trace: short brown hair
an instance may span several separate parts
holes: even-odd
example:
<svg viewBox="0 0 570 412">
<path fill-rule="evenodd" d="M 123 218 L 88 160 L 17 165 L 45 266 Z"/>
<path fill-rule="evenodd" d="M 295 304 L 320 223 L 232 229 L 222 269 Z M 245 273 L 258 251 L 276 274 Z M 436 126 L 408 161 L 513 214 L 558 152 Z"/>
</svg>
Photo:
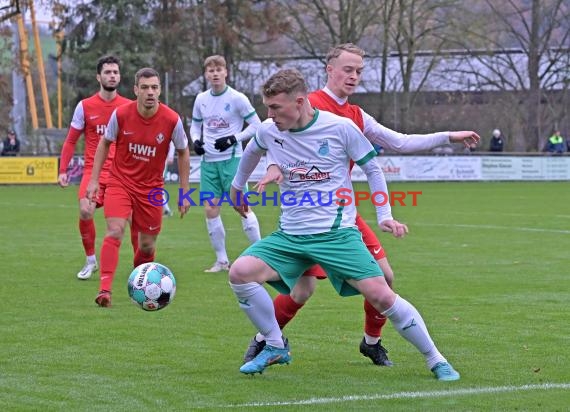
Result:
<svg viewBox="0 0 570 412">
<path fill-rule="evenodd" d="M 356 54 L 362 57 L 365 55 L 365 51 L 361 48 L 352 43 L 345 43 L 330 48 L 326 56 L 326 61 L 327 65 L 332 59 L 339 57 L 342 52 L 345 51 L 351 53 Z"/>
<path fill-rule="evenodd" d="M 307 94 L 308 89 L 303 75 L 296 69 L 283 69 L 272 75 L 263 85 L 261 89 L 262 95 L 266 97 L 272 97 L 282 93 L 291 94 L 297 92 Z"/>
<path fill-rule="evenodd" d="M 208 68 L 210 66 L 227 68 L 227 66 L 226 61 L 224 57 L 220 55 L 213 55 L 208 57 L 207 57 L 204 62 L 204 69 Z"/>
<path fill-rule="evenodd" d="M 103 65 L 106 64 L 115 64 L 120 67 L 120 60 L 116 57 L 112 55 L 107 55 L 102 57 L 98 60 L 96 68 L 97 72 L 97 74 L 101 74 Z"/>
<path fill-rule="evenodd" d="M 135 77 L 135 85 L 138 85 L 140 78 L 148 78 L 157 77 L 159 80 L 159 84 L 160 82 L 160 78 L 159 74 L 156 70 L 152 68 L 147 67 L 141 69 L 136 72 Z"/>
</svg>

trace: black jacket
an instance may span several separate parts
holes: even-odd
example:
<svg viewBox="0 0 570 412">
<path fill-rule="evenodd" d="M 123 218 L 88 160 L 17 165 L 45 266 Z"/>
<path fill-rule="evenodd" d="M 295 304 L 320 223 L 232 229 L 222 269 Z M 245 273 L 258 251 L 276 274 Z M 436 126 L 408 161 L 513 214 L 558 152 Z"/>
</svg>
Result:
<svg viewBox="0 0 570 412">
<path fill-rule="evenodd" d="M 504 148 L 504 143 L 502 135 L 498 137 L 491 137 L 490 144 L 490 149 L 488 149 L 492 152 L 502 152 Z"/>
</svg>

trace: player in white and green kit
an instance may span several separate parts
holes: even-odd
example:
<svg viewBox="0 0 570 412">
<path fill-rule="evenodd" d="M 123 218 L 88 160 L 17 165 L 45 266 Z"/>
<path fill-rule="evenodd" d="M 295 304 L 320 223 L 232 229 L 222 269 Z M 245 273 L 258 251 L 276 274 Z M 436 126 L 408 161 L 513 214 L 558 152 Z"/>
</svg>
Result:
<svg viewBox="0 0 570 412">
<path fill-rule="evenodd" d="M 290 362 L 289 344 L 283 337 L 275 316 L 272 299 L 262 284 L 267 281 L 282 292 L 288 293 L 294 286 L 303 272 L 313 264 L 320 264 L 325 270 L 331 283 L 342 297 L 360 293 L 381 313 L 390 319 L 397 331 L 423 354 L 428 367 L 439 380 L 458 380 L 459 375 L 436 348 L 418 311 L 407 301 L 393 292 L 385 281 L 382 271 L 364 244 L 355 224 L 356 211 L 353 197 L 346 200 L 346 193 L 353 193 L 349 170 L 350 159 L 354 160 L 366 174 L 372 192 L 388 192 L 382 171 L 374 159 L 376 152 L 352 121 L 311 107 L 307 97 L 307 89 L 303 77 L 296 69 L 280 70 L 267 81 L 262 89 L 264 103 L 272 120 L 264 122 L 258 129 L 255 139 L 246 149 L 231 188 L 231 198 L 237 211 L 244 215 L 248 205 L 238 206 L 237 199 L 243 204 L 239 191 L 252 173 L 263 153 L 267 152 L 281 169 L 284 178 L 280 185 L 281 193 L 287 192 L 291 194 L 287 205 L 282 205 L 279 230 L 251 246 L 234 262 L 229 272 L 230 284 L 242 309 L 259 332 L 265 336 L 267 344 L 260 354 L 240 368 L 241 373 L 251 374 L 262 371 L 269 365 Z M 377 206 L 377 218 L 381 229 L 400 237 L 407 233 L 407 227 L 392 218 L 390 205 Z"/>
<path fill-rule="evenodd" d="M 219 201 L 223 196 L 227 199 L 232 181 L 243 153 L 242 142 L 252 137 L 260 123 L 259 118 L 247 97 L 226 84 L 227 72 L 224 56 L 215 55 L 207 58 L 204 63 L 206 78 L 211 88 L 197 96 L 193 108 L 190 134 L 196 154 L 202 155 L 200 185 L 200 191 L 209 197 L 213 196 L 211 202 L 204 202 L 207 227 L 211 243 L 216 255 L 216 263 L 205 272 L 219 272 L 230 267 L 225 245 L 225 230 L 221 218 Z M 255 214 L 250 210 L 246 217 L 242 217 L 242 228 L 252 244 L 260 239 L 259 223 Z M 245 120 L 249 125 L 242 131 Z"/>
</svg>

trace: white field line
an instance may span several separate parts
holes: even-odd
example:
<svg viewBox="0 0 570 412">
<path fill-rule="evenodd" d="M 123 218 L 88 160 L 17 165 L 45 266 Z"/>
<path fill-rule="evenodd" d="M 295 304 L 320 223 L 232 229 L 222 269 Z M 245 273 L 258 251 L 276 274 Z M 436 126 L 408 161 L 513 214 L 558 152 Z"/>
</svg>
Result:
<svg viewBox="0 0 570 412">
<path fill-rule="evenodd" d="M 451 390 L 447 390 L 418 392 L 399 392 L 391 394 L 350 395 L 339 397 L 317 398 L 312 398 L 304 400 L 300 400 L 273 402 L 257 402 L 238 404 L 223 405 L 223 407 L 237 408 L 250 407 L 270 407 L 283 406 L 306 405 L 316 405 L 364 401 L 393 400 L 431 398 L 437 398 L 472 395 L 491 394 L 534 391 L 559 390 L 570 390 L 570 383 L 546 383 L 542 384 L 533 384 L 518 386 L 506 386 L 490 387 L 470 388 Z"/>
<path fill-rule="evenodd" d="M 420 223 L 413 223 L 412 225 L 422 226 L 445 227 L 465 228 L 474 229 L 507 230 L 529 232 L 552 233 L 566 234 L 570 234 L 570 230 L 556 229 L 534 228 L 511 226 L 487 225 L 460 224 L 435 224 L 419 222 Z"/>
</svg>

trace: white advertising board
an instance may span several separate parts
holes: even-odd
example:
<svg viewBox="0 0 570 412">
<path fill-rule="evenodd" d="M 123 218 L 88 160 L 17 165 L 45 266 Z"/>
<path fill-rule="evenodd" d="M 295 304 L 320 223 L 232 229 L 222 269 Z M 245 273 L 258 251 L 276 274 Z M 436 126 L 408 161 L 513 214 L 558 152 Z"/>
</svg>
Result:
<svg viewBox="0 0 570 412">
<path fill-rule="evenodd" d="M 376 160 L 382 169 L 387 181 L 533 181 L 556 180 L 570 180 L 570 156 L 426 156 L 377 156 Z M 190 182 L 200 182 L 200 157 L 192 156 Z M 266 168 L 265 156 L 263 157 L 250 178 L 250 182 L 256 182 L 265 174 Z M 352 172 L 352 181 L 366 181 L 366 176 L 356 164 Z M 166 175 L 166 182 L 176 182 L 178 178 L 175 162 Z"/>
</svg>

